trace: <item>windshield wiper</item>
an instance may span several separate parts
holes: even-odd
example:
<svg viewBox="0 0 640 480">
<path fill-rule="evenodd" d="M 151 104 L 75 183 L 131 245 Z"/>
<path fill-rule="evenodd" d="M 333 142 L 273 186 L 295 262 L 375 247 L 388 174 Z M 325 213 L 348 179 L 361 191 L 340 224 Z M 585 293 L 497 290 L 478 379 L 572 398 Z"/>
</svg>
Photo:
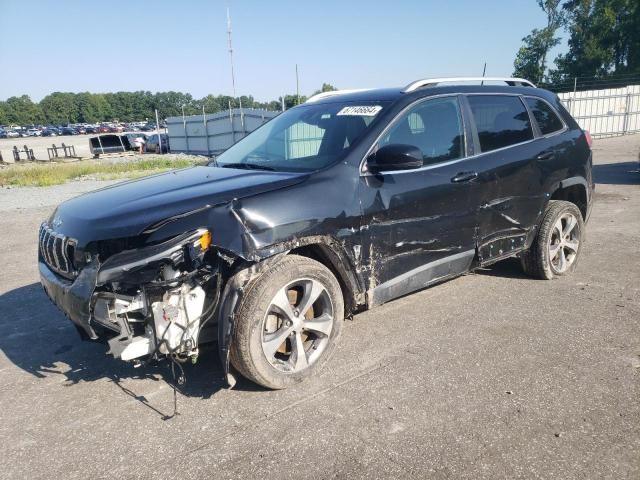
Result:
<svg viewBox="0 0 640 480">
<path fill-rule="evenodd" d="M 271 167 L 265 165 L 253 163 L 234 163 L 230 164 L 219 165 L 223 168 L 232 168 L 243 169 L 256 170 L 275 171 L 275 169 Z"/>
</svg>

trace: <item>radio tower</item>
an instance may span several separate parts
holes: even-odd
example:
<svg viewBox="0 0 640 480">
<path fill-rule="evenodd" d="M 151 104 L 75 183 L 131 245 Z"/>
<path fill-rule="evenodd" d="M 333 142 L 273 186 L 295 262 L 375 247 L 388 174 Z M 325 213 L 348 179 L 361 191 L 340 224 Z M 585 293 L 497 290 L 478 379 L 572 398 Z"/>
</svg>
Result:
<svg viewBox="0 0 640 480">
<path fill-rule="evenodd" d="M 232 36 L 232 30 L 231 26 L 230 11 L 228 6 L 227 8 L 227 22 L 228 44 L 228 49 L 230 57 L 231 74 L 232 86 L 233 97 L 235 102 L 236 97 L 236 93 L 235 78 L 233 57 Z M 241 123 L 243 132 L 244 134 L 244 123 L 242 105 L 241 98 L 238 98 L 240 114 Z"/>
</svg>

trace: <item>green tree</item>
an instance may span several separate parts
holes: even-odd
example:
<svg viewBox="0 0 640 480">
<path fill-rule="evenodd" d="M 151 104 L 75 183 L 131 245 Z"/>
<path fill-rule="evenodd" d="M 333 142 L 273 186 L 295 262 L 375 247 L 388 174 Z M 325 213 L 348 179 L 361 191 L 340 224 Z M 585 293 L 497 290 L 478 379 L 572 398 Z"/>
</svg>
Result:
<svg viewBox="0 0 640 480">
<path fill-rule="evenodd" d="M 43 112 L 47 122 L 54 124 L 60 124 L 73 123 L 77 122 L 79 117 L 74 93 L 55 92 L 48 95 L 41 100 L 39 105 Z"/>
<path fill-rule="evenodd" d="M 514 62 L 514 76 L 528 79 L 537 82 L 541 82 L 544 78 L 547 67 L 547 58 L 551 49 L 560 43 L 560 39 L 556 34 L 558 30 L 564 23 L 564 14 L 560 4 L 562 0 L 537 0 L 540 7 L 547 16 L 547 25 L 541 29 L 533 29 L 531 33 L 522 39 L 524 45 L 519 49 Z"/>
<path fill-rule="evenodd" d="M 5 125 L 9 123 L 8 116 L 8 109 L 7 105 L 5 101 L 0 101 L 0 125 Z"/>
<path fill-rule="evenodd" d="M 568 19 L 568 51 L 555 59 L 557 69 L 552 74 L 553 81 L 564 81 L 576 77 L 604 77 L 614 74 L 628 73 L 635 74 L 640 73 L 640 2 L 636 0 L 568 0 L 563 6 Z"/>
<path fill-rule="evenodd" d="M 313 95 L 326 92 L 334 91 L 338 90 L 336 87 L 328 83 L 323 83 L 321 89 L 314 92 Z"/>
<path fill-rule="evenodd" d="M 211 114 L 226 109 L 221 103 L 219 97 L 210 94 L 194 103 L 196 103 L 198 107 L 198 111 L 193 113 L 202 113 L 204 107 L 205 114 Z M 186 110 L 184 114 L 188 114 Z"/>
<path fill-rule="evenodd" d="M 191 94 L 187 94 L 180 92 L 168 91 L 170 92 L 159 92 L 154 95 L 153 104 L 154 109 L 158 109 L 159 116 L 163 118 L 182 115 L 182 107 L 185 106 L 185 113 L 190 112 L 195 113 L 197 106 Z"/>
<path fill-rule="evenodd" d="M 107 120 L 112 117 L 111 108 L 104 95 L 100 94 L 93 94 L 88 92 L 84 92 L 76 95 L 75 97 L 76 109 L 78 113 L 78 118 L 80 122 L 94 123 Z"/>
<path fill-rule="evenodd" d="M 298 98 L 299 97 L 295 94 L 289 94 L 284 96 L 284 101 L 285 109 L 288 109 L 300 104 L 304 103 L 306 101 L 307 97 L 302 95 Z M 280 97 L 279 100 L 280 104 L 282 101 L 282 97 Z"/>
<path fill-rule="evenodd" d="M 28 95 L 23 95 L 19 97 L 11 97 L 7 99 L 6 104 L 7 113 L 6 114 L 8 124 L 18 124 L 22 126 L 31 124 L 44 122 L 44 116 L 39 105 L 32 102 L 32 101 Z"/>
<path fill-rule="evenodd" d="M 156 103 L 156 96 L 150 92 L 146 91 L 138 91 L 134 92 L 122 92 L 108 93 L 104 94 L 104 98 L 109 105 L 111 116 L 110 120 L 125 121 L 137 121 L 155 118 L 154 110 Z"/>
</svg>

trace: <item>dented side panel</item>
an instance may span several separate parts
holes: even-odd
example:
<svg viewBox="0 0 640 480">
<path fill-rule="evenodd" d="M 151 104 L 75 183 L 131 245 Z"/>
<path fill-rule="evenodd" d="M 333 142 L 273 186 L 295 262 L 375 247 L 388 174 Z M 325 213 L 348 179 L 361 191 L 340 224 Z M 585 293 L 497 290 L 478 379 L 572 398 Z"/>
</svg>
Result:
<svg viewBox="0 0 640 480">
<path fill-rule="evenodd" d="M 451 178 L 470 165 L 453 164 L 438 166 L 432 169 L 401 173 L 387 173 L 361 177 L 360 188 L 363 207 L 363 230 L 365 242 L 364 252 L 369 270 L 368 290 L 372 291 L 375 287 L 419 267 L 475 248 L 475 238 L 479 201 L 483 197 L 482 186 L 476 182 L 452 183 Z"/>
<path fill-rule="evenodd" d="M 528 246 L 520 240 L 529 235 L 542 218 L 547 203 L 555 190 L 560 187 L 562 180 L 577 174 L 584 175 L 586 172 L 576 172 L 577 163 L 575 159 L 584 158 L 584 152 L 580 152 L 577 145 L 580 135 L 579 131 L 569 130 L 551 137 L 537 139 L 531 142 L 483 155 L 483 170 L 477 180 L 485 185 L 485 196 L 480 203 L 478 241 L 480 252 L 486 254 L 486 247 L 494 246 L 495 252 L 500 251 L 505 244 L 497 245 L 496 242 L 506 238 L 512 239 L 517 251 Z M 553 152 L 552 156 L 546 157 L 546 152 Z M 485 261 L 487 256 L 481 255 Z"/>
</svg>

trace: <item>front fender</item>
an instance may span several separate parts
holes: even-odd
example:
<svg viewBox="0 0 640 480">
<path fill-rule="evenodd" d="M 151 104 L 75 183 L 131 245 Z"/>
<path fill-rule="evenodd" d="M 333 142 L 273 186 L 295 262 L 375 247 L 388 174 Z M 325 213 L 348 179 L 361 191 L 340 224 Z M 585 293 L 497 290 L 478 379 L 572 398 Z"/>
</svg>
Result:
<svg viewBox="0 0 640 480">
<path fill-rule="evenodd" d="M 279 262 L 286 253 L 282 253 L 261 261 L 241 268 L 228 278 L 223 291 L 218 308 L 218 345 L 219 355 L 222 365 L 224 374 L 224 378 L 230 388 L 234 386 L 236 382 L 230 371 L 229 357 L 231 341 L 235 326 L 235 317 L 237 309 L 241 303 L 246 290 L 252 281 L 258 278 L 265 272 Z"/>
</svg>

